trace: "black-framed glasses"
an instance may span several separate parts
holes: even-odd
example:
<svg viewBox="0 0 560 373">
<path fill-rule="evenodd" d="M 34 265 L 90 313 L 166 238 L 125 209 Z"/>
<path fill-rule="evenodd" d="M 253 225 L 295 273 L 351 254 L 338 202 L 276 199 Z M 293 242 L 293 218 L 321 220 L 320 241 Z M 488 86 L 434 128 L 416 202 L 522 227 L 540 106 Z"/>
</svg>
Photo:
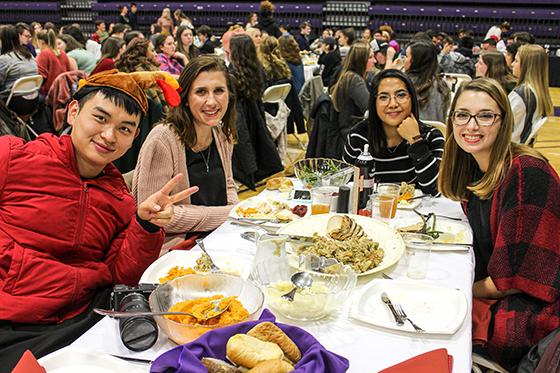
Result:
<svg viewBox="0 0 560 373">
<path fill-rule="evenodd" d="M 473 117 L 477 125 L 480 126 L 491 126 L 495 124 L 497 119 L 503 116 L 500 114 L 494 113 L 490 111 L 484 111 L 477 113 L 473 115 L 466 111 L 459 110 L 452 112 L 452 121 L 454 125 L 459 126 L 464 126 L 468 124 Z"/>
<path fill-rule="evenodd" d="M 376 95 L 377 100 L 382 104 L 387 105 L 388 105 L 392 98 L 395 98 L 396 102 L 400 104 L 406 103 L 410 98 L 409 92 L 402 90 L 401 91 L 397 91 L 395 94 L 391 95 L 387 93 L 381 93 Z"/>
</svg>

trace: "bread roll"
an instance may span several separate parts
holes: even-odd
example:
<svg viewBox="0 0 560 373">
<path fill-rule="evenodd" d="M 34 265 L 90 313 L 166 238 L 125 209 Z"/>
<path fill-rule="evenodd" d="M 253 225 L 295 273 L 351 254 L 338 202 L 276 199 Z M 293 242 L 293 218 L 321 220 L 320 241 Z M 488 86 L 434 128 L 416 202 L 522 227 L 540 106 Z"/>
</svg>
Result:
<svg viewBox="0 0 560 373">
<path fill-rule="evenodd" d="M 293 366 L 287 362 L 282 360 L 268 360 L 262 362 L 258 364 L 253 368 L 248 371 L 248 373 L 286 373 L 290 372 L 294 370 Z"/>
<path fill-rule="evenodd" d="M 252 368 L 262 361 L 271 360 L 280 360 L 284 358 L 284 354 L 281 348 L 276 343 L 266 342 L 251 336 L 243 334 L 236 334 L 229 339 L 226 345 L 226 355 L 228 359 L 235 364 L 244 366 L 248 368 Z"/>
<path fill-rule="evenodd" d="M 271 322 L 264 322 L 257 325 L 250 330 L 247 335 L 257 338 L 263 341 L 275 343 L 281 348 L 284 354 L 289 360 L 295 364 L 301 359 L 301 352 L 297 346 L 281 329 Z"/>
<path fill-rule="evenodd" d="M 281 181 L 281 183 L 279 187 L 279 191 L 282 192 L 289 192 L 292 190 L 293 186 L 293 184 L 291 180 L 287 178 L 282 178 Z"/>
<path fill-rule="evenodd" d="M 281 185 L 281 178 L 272 178 L 266 182 L 266 189 L 270 190 L 274 190 L 278 189 Z"/>
</svg>

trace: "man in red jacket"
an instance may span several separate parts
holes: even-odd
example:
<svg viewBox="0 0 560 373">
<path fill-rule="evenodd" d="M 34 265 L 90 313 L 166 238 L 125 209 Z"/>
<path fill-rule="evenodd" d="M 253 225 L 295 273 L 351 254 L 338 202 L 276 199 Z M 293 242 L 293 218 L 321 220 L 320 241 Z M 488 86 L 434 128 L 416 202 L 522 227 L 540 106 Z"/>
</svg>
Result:
<svg viewBox="0 0 560 373">
<path fill-rule="evenodd" d="M 93 77 L 83 83 L 74 100 L 69 104 L 67 121 L 72 127 L 71 135 L 57 136 L 45 134 L 28 143 L 11 136 L 0 137 L 0 366 L 10 371 L 26 348 L 39 357 L 69 344 L 100 319 L 91 312 L 94 306 L 107 307 L 108 288 L 115 283 L 136 285 L 142 273 L 158 257 L 164 236 L 163 227 L 173 216 L 173 204 L 197 191 L 197 186 L 173 195 L 169 195 L 182 175 L 177 176 L 137 207 L 122 176 L 111 162 L 120 157 L 131 147 L 148 104 L 142 86 L 129 74 L 113 73 Z"/>
</svg>

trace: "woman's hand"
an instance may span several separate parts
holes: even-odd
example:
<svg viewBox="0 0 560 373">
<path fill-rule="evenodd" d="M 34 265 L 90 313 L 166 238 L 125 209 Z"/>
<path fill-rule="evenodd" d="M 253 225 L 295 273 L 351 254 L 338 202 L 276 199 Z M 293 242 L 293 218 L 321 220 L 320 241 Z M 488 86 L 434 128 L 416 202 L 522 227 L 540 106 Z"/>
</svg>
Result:
<svg viewBox="0 0 560 373">
<path fill-rule="evenodd" d="M 167 225 L 173 219 L 173 208 L 175 203 L 180 201 L 197 192 L 199 188 L 196 186 L 188 188 L 174 195 L 169 195 L 183 176 L 182 174 L 178 174 L 168 182 L 157 192 L 153 194 L 138 206 L 137 213 L 140 219 L 147 221 L 160 227 Z"/>
<path fill-rule="evenodd" d="M 496 286 L 491 277 L 490 276 L 478 281 L 473 284 L 473 297 L 476 298 L 499 299 L 509 295 L 520 293 L 522 292 L 516 289 L 512 289 L 504 291 L 499 291 Z"/>
<path fill-rule="evenodd" d="M 397 130 L 398 134 L 410 144 L 411 144 L 419 140 L 418 136 L 420 136 L 419 125 L 413 114 L 411 112 L 410 116 L 405 119 L 401 124 L 397 126 Z"/>
<path fill-rule="evenodd" d="M 173 56 L 174 58 L 182 61 L 184 66 L 186 66 L 187 65 L 189 61 L 188 59 L 183 53 L 179 52 L 175 52 Z"/>
</svg>

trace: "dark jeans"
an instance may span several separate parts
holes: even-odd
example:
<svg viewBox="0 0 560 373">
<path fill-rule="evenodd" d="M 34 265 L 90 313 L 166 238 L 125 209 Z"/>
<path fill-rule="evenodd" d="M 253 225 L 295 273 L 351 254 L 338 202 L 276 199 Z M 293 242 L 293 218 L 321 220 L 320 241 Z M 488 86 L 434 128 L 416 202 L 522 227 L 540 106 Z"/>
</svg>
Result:
<svg viewBox="0 0 560 373">
<path fill-rule="evenodd" d="M 0 371 L 10 372 L 20 359 L 25 350 L 29 349 L 37 359 L 66 346 L 70 344 L 83 334 L 99 321 L 103 316 L 94 313 L 92 308 L 109 308 L 111 288 L 107 288 L 99 291 L 94 297 L 90 305 L 86 311 L 79 315 L 65 321 L 59 324 L 30 324 L 14 323 L 4 320 L 0 320 Z"/>
</svg>

